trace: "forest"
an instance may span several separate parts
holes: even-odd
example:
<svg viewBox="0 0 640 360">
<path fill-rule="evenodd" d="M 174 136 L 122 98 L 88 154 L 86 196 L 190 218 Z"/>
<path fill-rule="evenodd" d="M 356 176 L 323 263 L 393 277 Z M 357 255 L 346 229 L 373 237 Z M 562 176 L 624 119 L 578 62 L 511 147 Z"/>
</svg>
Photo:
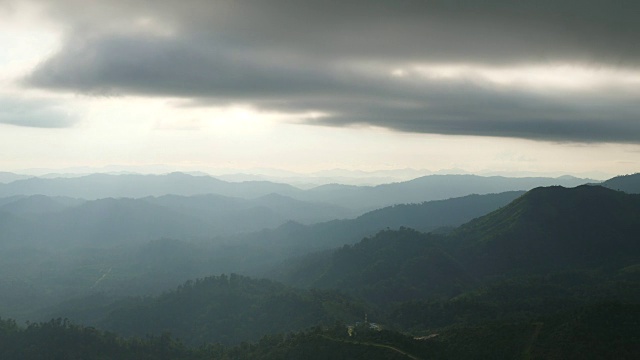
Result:
<svg viewBox="0 0 640 360">
<path fill-rule="evenodd" d="M 304 224 L 286 214 L 329 214 L 343 205 L 294 200 L 283 195 L 266 197 L 280 202 L 276 205 L 220 195 L 170 195 L 95 200 L 55 195 L 13 195 L 0 199 L 0 225 L 2 229 L 0 277 L 0 358 L 17 359 L 451 359 L 465 358 L 562 359 L 635 359 L 640 352 L 640 199 L 633 189 L 640 180 L 639 174 L 573 187 L 558 185 L 431 200 L 398 204 L 330 220 L 320 218 Z M 206 220 L 234 212 L 247 223 L 260 214 L 280 211 L 280 220 L 254 232 L 214 232 L 216 222 Z"/>
</svg>

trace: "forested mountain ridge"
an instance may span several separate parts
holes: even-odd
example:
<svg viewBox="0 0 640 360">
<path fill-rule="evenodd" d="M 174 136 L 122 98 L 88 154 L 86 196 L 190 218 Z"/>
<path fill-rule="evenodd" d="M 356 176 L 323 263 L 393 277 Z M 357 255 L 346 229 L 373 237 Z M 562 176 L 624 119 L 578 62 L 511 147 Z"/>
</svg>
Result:
<svg viewBox="0 0 640 360">
<path fill-rule="evenodd" d="M 559 187 L 539 188 L 529 191 L 503 208 L 465 224 L 447 236 L 423 234 L 413 230 L 385 231 L 351 246 L 345 246 L 337 250 L 293 260 L 281 268 L 277 275 L 282 281 L 300 286 L 315 286 L 323 288 L 337 288 L 357 294 L 373 301 L 385 303 L 438 296 L 450 296 L 473 288 L 496 277 L 544 274 L 548 272 L 578 269 L 608 269 L 612 271 L 637 264 L 640 257 L 640 196 L 627 194 L 596 186 L 582 186 L 568 189 Z"/>
<path fill-rule="evenodd" d="M 624 192 L 637 194 L 640 193 L 640 173 L 636 173 L 634 174 L 618 176 L 605 181 L 600 185 L 615 190 L 624 191 Z"/>
<path fill-rule="evenodd" d="M 354 245 L 292 261 L 280 271 L 281 280 L 300 286 L 340 289 L 377 304 L 388 311 L 386 321 L 397 328 L 425 334 L 440 333 L 431 348 L 434 353 L 430 358 L 457 358 L 512 357 L 524 348 L 532 333 L 541 334 L 535 344 L 530 347 L 530 358 L 579 358 L 587 355 L 582 349 L 589 348 L 589 356 L 631 358 L 640 348 L 634 346 L 640 299 L 640 197 L 596 186 L 582 186 L 570 189 L 558 187 L 538 188 L 528 192 L 503 208 L 465 224 L 447 236 L 420 233 L 411 229 L 387 230 Z M 498 348 L 490 349 L 481 346 L 485 341 L 496 342 Z M 621 319 L 614 323 L 606 317 Z M 510 333 L 508 341 L 503 332 Z"/>
<path fill-rule="evenodd" d="M 0 212 L 7 212 L 19 217 L 20 221 L 8 222 L 2 229 L 0 246 L 12 243 L 19 238 L 19 243 L 62 247 L 81 244 L 91 244 L 105 246 L 138 243 L 162 238 L 193 239 L 208 239 L 240 233 L 248 233 L 280 226 L 288 221 L 317 224 L 292 228 L 290 224 L 274 230 L 245 236 L 243 241 L 264 241 L 268 238 L 276 238 L 277 242 L 294 248 L 300 244 L 307 248 L 329 248 L 357 241 L 387 227 L 394 228 L 405 226 L 424 231 L 430 231 L 443 226 L 456 226 L 504 205 L 518 196 L 521 192 L 507 192 L 502 194 L 471 195 L 459 198 L 414 204 L 403 204 L 381 209 L 347 220 L 323 221 L 348 217 L 352 212 L 344 208 L 324 203 L 303 201 L 276 194 L 271 194 L 253 199 L 235 198 L 209 194 L 188 196 L 168 195 L 135 199 L 129 198 L 108 198 L 88 201 L 73 198 L 38 195 L 18 195 L 0 199 Z"/>
<path fill-rule="evenodd" d="M 396 229 L 402 227 L 406 227 L 428 232 L 443 228 L 450 228 L 458 226 L 475 218 L 484 215 L 505 205 L 525 192 L 514 191 L 495 194 L 475 195 L 468 195 L 463 197 L 409 204 L 401 204 L 387 207 L 368 212 L 354 219 L 335 220 L 316 224 L 306 225 L 290 222 L 275 229 L 238 236 L 234 242 L 244 244 L 254 244 L 261 243 L 268 244 L 273 250 L 282 249 L 292 256 L 319 250 L 324 250 L 355 243 L 384 229 Z"/>
<path fill-rule="evenodd" d="M 428 232 L 441 227 L 455 227 L 467 222 L 472 219 L 484 215 L 505 205 L 522 195 L 525 191 L 507 191 L 503 192 L 479 195 L 475 194 L 441 200 L 435 200 L 421 203 L 401 204 L 391 206 L 371 211 L 360 216 L 353 221 L 355 226 L 364 227 L 368 224 L 384 224 L 390 228 L 409 227 L 421 231 Z"/>
<path fill-rule="evenodd" d="M 552 270 L 564 268 L 612 265 L 619 266 L 637 261 L 640 255 L 640 195 L 627 194 L 602 187 L 585 185 L 574 188 L 553 187 L 533 189 L 505 207 L 461 226 L 454 234 L 463 247 L 467 245 L 466 256 L 475 256 L 477 265 L 492 274 L 520 269 L 527 271 L 538 269 Z"/>
<path fill-rule="evenodd" d="M 460 289 L 471 285 L 474 281 L 465 268 L 447 253 L 440 244 L 441 237 L 422 233 L 410 229 L 404 228 L 399 230 L 386 230 L 352 245 L 346 245 L 334 251 L 310 255 L 289 261 L 279 268 L 275 275 L 281 281 L 303 287 L 332 288 L 343 290 L 379 304 L 385 304 L 419 298 L 436 297 L 442 296 L 449 297 L 455 295 Z"/>
</svg>

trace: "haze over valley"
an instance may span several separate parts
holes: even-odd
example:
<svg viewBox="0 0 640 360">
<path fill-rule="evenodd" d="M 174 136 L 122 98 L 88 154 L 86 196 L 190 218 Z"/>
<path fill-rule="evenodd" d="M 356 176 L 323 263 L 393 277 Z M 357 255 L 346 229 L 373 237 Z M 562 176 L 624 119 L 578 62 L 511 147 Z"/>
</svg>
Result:
<svg viewBox="0 0 640 360">
<path fill-rule="evenodd" d="M 359 321 L 364 312 L 378 319 L 390 330 L 419 334 L 451 326 L 471 326 L 492 319 L 500 307 L 500 317 L 526 322 L 527 316 L 556 316 L 544 303 L 547 292 L 557 286 L 553 296 L 567 310 L 611 300 L 635 303 L 638 299 L 637 270 L 640 205 L 637 197 L 638 175 L 618 177 L 600 183 L 571 177 L 549 178 L 516 178 L 457 175 L 436 175 L 376 187 L 332 185 L 308 189 L 263 181 L 230 183 L 209 176 L 174 173 L 165 175 L 96 175 L 68 178 L 21 178 L 1 185 L 0 212 L 2 268 L 0 305 L 5 317 L 32 322 L 64 317 L 78 324 L 116 332 L 124 336 L 160 335 L 157 330 L 169 331 L 192 347 L 214 342 L 232 346 L 243 341 L 257 341 L 271 332 L 302 331 L 317 325 Z M 505 302 L 494 291 L 509 291 L 516 300 Z M 543 303 L 525 305 L 521 296 L 532 297 Z M 181 311 L 183 300 L 193 304 L 188 313 Z M 69 197 L 77 187 L 86 198 Z M 374 205 L 373 198 L 381 207 L 371 211 L 362 210 Z M 467 300 L 484 310 L 469 310 Z M 408 197 L 422 200 L 414 203 L 402 203 Z M 616 286 L 632 286 L 621 294 Z M 238 317 L 227 318 L 231 308 Z M 59 331 L 70 331 L 63 323 Z"/>
</svg>

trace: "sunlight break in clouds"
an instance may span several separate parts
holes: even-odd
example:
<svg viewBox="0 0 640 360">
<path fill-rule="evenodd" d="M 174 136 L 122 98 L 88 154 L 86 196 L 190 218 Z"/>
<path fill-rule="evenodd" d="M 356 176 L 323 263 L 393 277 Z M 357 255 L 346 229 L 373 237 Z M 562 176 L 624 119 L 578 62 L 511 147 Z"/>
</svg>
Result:
<svg viewBox="0 0 640 360">
<path fill-rule="evenodd" d="M 8 8 L 0 6 L 0 42 L 2 46 L 0 53 L 0 80 L 5 88 L 14 80 L 32 70 L 39 62 L 55 53 L 61 45 L 62 35 L 60 27 L 52 22 L 43 19 L 40 7 L 29 2 L 19 3 L 14 7 Z"/>
</svg>

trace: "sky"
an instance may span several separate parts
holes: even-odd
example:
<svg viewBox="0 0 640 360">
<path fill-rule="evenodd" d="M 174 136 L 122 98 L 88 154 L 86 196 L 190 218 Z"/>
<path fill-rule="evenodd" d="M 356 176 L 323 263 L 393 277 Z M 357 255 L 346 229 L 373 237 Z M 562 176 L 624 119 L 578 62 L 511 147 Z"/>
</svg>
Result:
<svg viewBox="0 0 640 360">
<path fill-rule="evenodd" d="M 452 168 L 474 173 L 577 175 L 601 179 L 640 171 L 640 49 L 638 45 L 640 1 L 563 0 L 509 1 L 381 0 L 377 1 L 289 0 L 108 0 L 0 0 L 0 171 L 26 172 L 42 169 L 106 168 L 198 170 L 208 172 L 271 168 L 306 173 L 336 168 L 367 171 L 411 168 L 445 172 Z"/>
</svg>

